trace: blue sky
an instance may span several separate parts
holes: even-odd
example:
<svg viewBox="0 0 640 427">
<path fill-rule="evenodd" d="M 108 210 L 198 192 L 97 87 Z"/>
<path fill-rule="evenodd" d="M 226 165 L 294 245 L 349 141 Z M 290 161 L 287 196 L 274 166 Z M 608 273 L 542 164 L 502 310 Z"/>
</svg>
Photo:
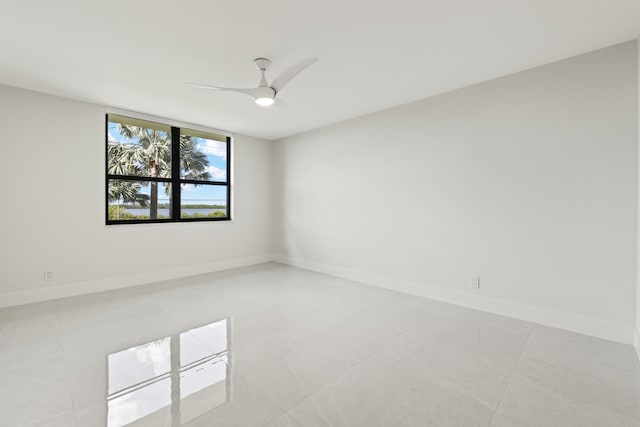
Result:
<svg viewBox="0 0 640 427">
<path fill-rule="evenodd" d="M 199 149 L 206 154 L 209 165 L 207 169 L 211 177 L 210 181 L 225 181 L 227 172 L 226 167 L 226 143 L 218 141 L 199 138 L 193 138 L 197 143 Z M 226 187 L 222 186 L 204 185 L 196 185 L 184 184 L 181 190 L 181 198 L 183 204 L 207 203 L 226 204 Z M 137 140 L 128 139 L 121 136 L 118 129 L 118 123 L 108 122 L 108 136 L 109 140 L 121 143 L 137 143 Z M 169 201 L 164 192 L 164 188 L 160 188 L 159 195 L 160 203 Z M 149 195 L 149 186 L 144 186 L 141 192 Z"/>
</svg>

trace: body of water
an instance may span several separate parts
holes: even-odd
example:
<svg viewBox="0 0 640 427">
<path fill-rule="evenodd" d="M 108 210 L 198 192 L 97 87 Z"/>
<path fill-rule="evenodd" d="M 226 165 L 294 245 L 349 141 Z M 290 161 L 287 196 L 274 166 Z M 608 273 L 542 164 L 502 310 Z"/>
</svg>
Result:
<svg viewBox="0 0 640 427">
<path fill-rule="evenodd" d="M 187 208 L 181 210 L 182 214 L 186 214 L 191 215 L 195 213 L 206 215 L 213 212 L 222 212 L 226 214 L 226 208 L 202 208 L 194 209 Z M 146 215 L 148 216 L 150 212 L 149 209 L 130 209 L 126 208 L 124 212 L 134 215 Z M 169 208 L 158 208 L 158 215 L 169 216 Z"/>
</svg>

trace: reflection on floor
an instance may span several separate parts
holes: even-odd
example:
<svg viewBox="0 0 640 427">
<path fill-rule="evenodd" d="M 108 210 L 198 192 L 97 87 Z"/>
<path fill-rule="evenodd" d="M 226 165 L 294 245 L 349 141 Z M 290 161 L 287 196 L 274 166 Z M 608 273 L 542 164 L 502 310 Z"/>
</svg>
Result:
<svg viewBox="0 0 640 427">
<path fill-rule="evenodd" d="M 108 355 L 108 382 L 109 392 L 107 396 L 108 416 L 108 427 L 131 426 L 160 426 L 164 420 L 171 420 L 171 426 L 179 426 L 189 422 L 225 403 L 228 399 L 230 382 L 226 379 L 231 375 L 228 365 L 228 321 L 225 319 L 172 336 L 136 346 L 119 352 Z"/>
<path fill-rule="evenodd" d="M 640 366 L 632 347 L 348 281 L 276 264 L 263 265 L 126 289 L 0 310 L 0 425 L 4 427 L 229 426 L 640 426 Z"/>
</svg>

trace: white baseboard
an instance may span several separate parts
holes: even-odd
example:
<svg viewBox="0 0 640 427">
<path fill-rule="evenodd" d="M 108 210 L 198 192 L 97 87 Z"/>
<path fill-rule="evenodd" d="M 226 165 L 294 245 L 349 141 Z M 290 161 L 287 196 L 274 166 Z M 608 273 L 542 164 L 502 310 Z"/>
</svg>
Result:
<svg viewBox="0 0 640 427">
<path fill-rule="evenodd" d="M 626 344 L 634 344 L 634 329 L 628 326 L 594 318 L 532 306 L 484 296 L 472 295 L 466 293 L 399 279 L 370 274 L 339 267 L 321 264 L 303 259 L 277 255 L 273 258 L 276 262 L 367 284 L 467 307 L 536 323 Z M 640 337 L 636 335 L 636 348 L 640 348 Z"/>
<path fill-rule="evenodd" d="M 212 272 L 242 267 L 274 261 L 274 256 L 269 254 L 225 260 L 211 263 L 188 266 L 145 273 L 90 281 L 79 282 L 68 284 L 8 293 L 0 294 L 0 308 L 50 300 L 123 288 Z"/>
</svg>

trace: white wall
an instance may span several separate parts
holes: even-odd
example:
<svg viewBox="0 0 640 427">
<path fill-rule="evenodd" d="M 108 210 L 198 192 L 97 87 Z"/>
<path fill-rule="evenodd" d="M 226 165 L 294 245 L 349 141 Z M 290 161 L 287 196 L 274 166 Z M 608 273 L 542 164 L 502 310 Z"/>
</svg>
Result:
<svg viewBox="0 0 640 427">
<path fill-rule="evenodd" d="M 633 340 L 636 295 L 637 99 L 636 42 L 630 42 L 285 139 L 274 145 L 274 196 L 283 203 L 273 212 L 280 261 L 417 294 L 433 297 L 629 343 Z M 481 275 L 481 289 L 468 288 L 468 275 Z"/>
<path fill-rule="evenodd" d="M 271 213 L 271 142 L 237 135 L 234 140 L 234 180 L 235 201 L 233 222 L 218 222 L 104 226 L 104 157 L 105 107 L 0 85 L 0 141 L 2 149 L 2 165 L 0 169 L 0 192 L 2 203 L 2 216 L 0 222 L 0 306 L 15 304 L 154 281 L 269 260 L 272 252 Z M 55 271 L 55 281 L 43 281 L 44 270 Z"/>
<path fill-rule="evenodd" d="M 236 135 L 235 142 L 235 218 L 234 222 L 114 226 L 104 226 L 104 107 L 0 85 L 0 141 L 2 145 L 0 241 L 0 306 L 22 303 L 132 285 L 270 260 L 274 241 L 281 261 L 420 295 L 424 295 L 626 342 L 632 342 L 634 325 L 640 330 L 635 304 L 640 305 L 640 282 L 636 286 L 636 243 L 638 184 L 638 59 L 636 43 L 631 42 L 300 135 L 275 143 Z M 468 274 L 481 275 L 481 289 L 467 288 Z M 44 270 L 55 271 L 56 279 L 50 283 L 43 280 Z"/>
<path fill-rule="evenodd" d="M 636 278 L 637 282 L 636 297 L 636 324 L 634 342 L 639 359 L 640 359 L 640 165 L 638 170 L 638 192 L 637 197 L 638 207 L 637 230 L 638 234 L 637 243 L 637 271 Z M 637 118 L 638 152 L 638 166 L 640 163 L 640 38 L 636 40 L 637 50 L 638 48 L 637 57 L 638 62 L 637 65 L 637 91 L 638 89 L 637 98 L 638 106 L 637 110 L 638 114 Z"/>
</svg>

